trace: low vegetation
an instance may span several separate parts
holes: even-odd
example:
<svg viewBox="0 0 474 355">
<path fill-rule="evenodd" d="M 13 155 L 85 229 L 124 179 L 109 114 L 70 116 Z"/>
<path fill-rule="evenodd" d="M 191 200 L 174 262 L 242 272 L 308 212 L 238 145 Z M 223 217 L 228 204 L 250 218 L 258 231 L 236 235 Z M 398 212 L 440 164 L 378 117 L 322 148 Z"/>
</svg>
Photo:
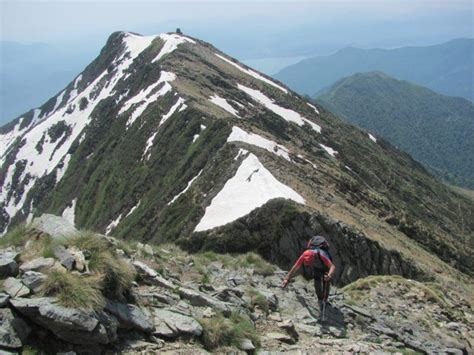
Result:
<svg viewBox="0 0 474 355">
<path fill-rule="evenodd" d="M 202 340 L 204 347 L 208 350 L 212 350 L 226 346 L 238 346 L 243 339 L 250 339 L 254 345 L 259 346 L 259 338 L 255 328 L 250 319 L 245 316 L 233 313 L 229 318 L 225 318 L 223 315 L 219 314 L 214 317 L 207 319 L 201 319 L 200 322 L 203 328 Z"/>
<path fill-rule="evenodd" d="M 99 309 L 104 307 L 105 303 L 105 299 L 102 290 L 103 279 L 102 275 L 89 276 L 87 277 L 71 273 L 58 270 L 51 270 L 43 286 L 43 295 L 56 297 L 62 306 L 83 309 Z"/>
<path fill-rule="evenodd" d="M 26 224 L 20 224 L 12 229 L 2 237 L 0 239 L 0 247 L 7 247 L 12 246 L 16 247 L 24 245 L 28 239 L 28 233 L 27 235 L 28 227 Z"/>
</svg>

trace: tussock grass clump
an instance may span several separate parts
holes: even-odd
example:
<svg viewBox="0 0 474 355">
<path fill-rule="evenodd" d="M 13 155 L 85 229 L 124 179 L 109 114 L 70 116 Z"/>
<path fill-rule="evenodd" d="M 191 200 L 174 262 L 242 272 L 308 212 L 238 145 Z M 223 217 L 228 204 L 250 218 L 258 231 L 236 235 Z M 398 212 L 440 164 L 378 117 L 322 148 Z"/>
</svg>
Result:
<svg viewBox="0 0 474 355">
<path fill-rule="evenodd" d="M 261 294 L 258 290 L 251 288 L 247 289 L 248 296 L 250 296 L 250 300 L 252 307 L 256 307 L 257 306 L 266 313 L 268 313 L 270 307 L 267 298 Z"/>
<path fill-rule="evenodd" d="M 21 224 L 8 231 L 4 236 L 0 238 L 0 247 L 5 247 L 12 246 L 16 247 L 24 245 L 28 239 L 28 235 L 29 227 L 25 224 Z"/>
<path fill-rule="evenodd" d="M 102 276 L 98 275 L 93 277 L 89 276 L 88 277 L 56 270 L 51 270 L 42 287 L 44 296 L 55 296 L 62 306 L 83 309 L 99 309 L 104 307 L 105 303 L 105 299 L 101 291 L 102 280 Z"/>
<path fill-rule="evenodd" d="M 259 275 L 266 276 L 272 275 L 276 269 L 275 266 L 269 263 L 256 253 L 250 252 L 243 254 L 221 254 L 211 251 L 204 251 L 206 252 L 199 253 L 195 255 L 195 260 L 197 265 L 206 265 L 212 262 L 220 262 L 224 268 L 253 268 L 255 273 Z"/>
<path fill-rule="evenodd" d="M 106 297 L 121 301 L 125 300 L 130 290 L 132 283 L 135 279 L 136 274 L 134 268 L 129 263 L 117 256 L 112 255 L 112 253 L 106 250 L 107 251 L 96 252 L 92 254 L 89 263 L 89 269 L 98 274 L 102 275 L 103 279 L 102 286 L 102 291 Z"/>
<path fill-rule="evenodd" d="M 242 339 L 250 339 L 257 348 L 260 344 L 259 337 L 254 326 L 250 320 L 245 316 L 233 313 L 228 320 L 221 313 L 209 319 L 201 319 L 200 322 L 203 328 L 202 340 L 204 347 L 208 350 L 212 350 L 224 346 L 238 346 Z"/>
</svg>

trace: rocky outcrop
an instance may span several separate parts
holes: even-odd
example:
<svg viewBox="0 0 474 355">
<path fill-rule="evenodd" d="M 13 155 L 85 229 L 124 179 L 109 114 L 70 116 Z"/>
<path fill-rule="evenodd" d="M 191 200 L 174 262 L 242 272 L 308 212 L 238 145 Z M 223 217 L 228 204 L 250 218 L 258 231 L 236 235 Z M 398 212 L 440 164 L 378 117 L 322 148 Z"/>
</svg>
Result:
<svg viewBox="0 0 474 355">
<path fill-rule="evenodd" d="M 50 214 L 43 214 L 42 216 L 34 219 L 32 223 L 32 227 L 38 231 L 46 234 L 50 236 L 54 239 L 64 238 L 77 233 L 77 229 L 69 222 L 65 218 L 57 216 Z"/>
<path fill-rule="evenodd" d="M 311 213 L 298 211 L 293 204 L 284 200 L 273 200 L 246 216 L 231 224 L 206 232 L 195 233 L 191 237 L 182 239 L 178 241 L 181 246 L 190 251 L 207 250 L 213 250 L 217 252 L 240 252 L 257 251 L 267 259 L 285 269 L 289 269 L 304 250 L 309 239 L 316 234 L 321 234 L 329 240 L 331 254 L 337 266 L 337 276 L 334 281 L 339 285 L 344 285 L 364 276 L 384 274 L 388 275 L 395 274 L 410 278 L 421 280 L 427 280 L 432 277 L 421 269 L 411 260 L 405 257 L 396 251 L 388 249 L 376 241 L 372 240 L 366 235 L 341 222 L 337 221 L 322 213 Z"/>
</svg>

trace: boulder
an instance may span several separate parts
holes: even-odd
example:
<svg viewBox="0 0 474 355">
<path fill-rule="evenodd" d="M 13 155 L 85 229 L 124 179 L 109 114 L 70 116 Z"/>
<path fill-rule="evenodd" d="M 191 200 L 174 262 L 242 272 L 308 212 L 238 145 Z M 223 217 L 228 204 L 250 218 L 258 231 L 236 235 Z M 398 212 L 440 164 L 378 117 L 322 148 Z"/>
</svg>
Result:
<svg viewBox="0 0 474 355">
<path fill-rule="evenodd" d="M 164 336 L 170 338 L 181 336 L 200 336 L 203 331 L 202 327 L 194 318 L 167 310 L 163 309 L 153 309 L 152 312 L 154 317 L 154 321 L 156 329 L 153 334 L 159 336 Z"/>
<path fill-rule="evenodd" d="M 23 319 L 16 317 L 10 309 L 6 308 L 0 310 L 0 346 L 10 349 L 14 349 L 21 348 L 26 339 L 31 331 L 31 329 L 26 323 Z"/>
<path fill-rule="evenodd" d="M 74 266 L 74 268 L 80 272 L 86 271 L 86 266 L 85 257 L 82 251 L 74 247 L 72 247 L 68 249 L 69 252 L 73 257 L 75 261 Z"/>
<path fill-rule="evenodd" d="M 240 350 L 247 351 L 251 352 L 255 350 L 255 347 L 250 339 L 247 339 L 245 338 L 240 340 L 238 346 Z"/>
<path fill-rule="evenodd" d="M 10 295 L 9 295 L 5 293 L 1 292 L 0 295 L 0 308 L 3 308 L 7 306 L 8 304 L 8 300 L 10 299 Z"/>
<path fill-rule="evenodd" d="M 56 299 L 49 297 L 40 297 L 42 298 L 20 299 L 11 299 L 10 303 L 14 309 L 30 319 L 35 323 L 49 330 L 60 339 L 73 344 L 85 344 L 89 345 L 100 344 L 107 344 L 114 340 L 116 336 L 112 335 L 114 321 L 111 316 L 104 314 L 99 315 L 98 312 L 86 311 L 64 307 L 56 304 Z"/>
<path fill-rule="evenodd" d="M 57 245 L 53 250 L 54 254 L 60 262 L 66 269 L 70 271 L 74 268 L 75 260 L 74 256 L 63 246 L 61 245 Z"/>
<path fill-rule="evenodd" d="M 54 259 L 52 258 L 46 258 L 40 257 L 27 262 L 22 264 L 20 267 L 21 272 L 32 271 L 43 272 L 51 268 L 54 264 Z"/>
<path fill-rule="evenodd" d="M 182 287 L 178 291 L 180 296 L 184 299 L 188 300 L 193 306 L 205 307 L 208 306 L 212 307 L 212 308 L 223 312 L 224 315 L 230 315 L 230 310 L 229 306 L 225 303 L 213 298 L 212 297 L 198 291 Z"/>
<path fill-rule="evenodd" d="M 65 218 L 49 214 L 43 214 L 42 216 L 34 219 L 32 223 L 32 227 L 37 230 L 50 235 L 54 239 L 58 239 L 70 236 L 78 233 L 77 229 L 67 220 Z"/>
<path fill-rule="evenodd" d="M 5 250 L 1 250 L 0 253 L 0 276 L 1 278 L 12 277 L 10 276 L 15 277 L 18 273 L 19 267 L 18 269 L 17 259 L 19 255 L 20 254 L 14 251 Z"/>
<path fill-rule="evenodd" d="M 154 329 L 154 325 L 151 319 L 138 307 L 134 305 L 130 304 L 125 304 L 108 301 L 106 305 L 105 310 L 115 316 L 118 320 L 121 328 L 133 328 L 147 333 L 151 333 Z"/>
<path fill-rule="evenodd" d="M 33 271 L 26 271 L 22 276 L 22 280 L 23 284 L 29 288 L 33 293 L 38 293 L 41 289 L 42 285 L 47 278 L 45 274 Z"/>
<path fill-rule="evenodd" d="M 271 333 L 267 333 L 266 336 L 267 338 L 276 340 L 289 344 L 295 344 L 295 342 L 296 342 L 294 338 L 286 334 L 275 332 L 269 332 Z"/>
<path fill-rule="evenodd" d="M 27 295 L 30 293 L 30 289 L 24 285 L 21 281 L 21 280 L 11 277 L 10 277 L 5 280 L 3 285 L 4 287 L 5 292 L 13 298 L 18 297 L 22 297 Z"/>
</svg>

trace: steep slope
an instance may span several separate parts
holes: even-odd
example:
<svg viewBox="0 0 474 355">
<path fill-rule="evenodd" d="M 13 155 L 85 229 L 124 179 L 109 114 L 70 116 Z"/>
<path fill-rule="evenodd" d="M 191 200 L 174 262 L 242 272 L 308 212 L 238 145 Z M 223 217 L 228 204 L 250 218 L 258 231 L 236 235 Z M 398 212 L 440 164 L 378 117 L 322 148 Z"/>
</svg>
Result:
<svg viewBox="0 0 474 355">
<path fill-rule="evenodd" d="M 272 80 L 231 59 L 207 43 L 176 34 L 145 37 L 121 32 L 112 35 L 98 57 L 60 93 L 42 106 L 23 115 L 1 129 L 1 177 L 2 229 L 45 212 L 66 216 L 78 226 L 109 233 L 122 238 L 156 242 L 177 241 L 188 248 L 213 247 L 235 251 L 256 250 L 285 267 L 291 262 L 289 255 L 297 253 L 308 236 L 318 230 L 334 240 L 334 245 L 354 240 L 354 253 L 367 253 L 367 260 L 356 260 L 347 248 L 340 248 L 335 257 L 340 261 L 339 276 L 342 284 L 372 273 L 397 273 L 420 277 L 431 275 L 434 268 L 444 274 L 464 278 L 446 262 L 467 273 L 472 272 L 473 203 L 448 189 L 433 178 L 409 156 L 383 141 L 373 142 L 366 133 L 354 128 Z"/>
<path fill-rule="evenodd" d="M 459 96 L 474 101 L 474 74 L 472 65 L 474 58 L 474 39 L 457 39 L 438 45 L 423 47 L 404 47 L 396 49 L 369 49 L 347 48 L 341 50 L 332 55 L 310 58 L 281 70 L 275 77 L 285 83 L 297 92 L 313 96 L 323 89 L 344 77 L 349 76 L 358 72 L 381 71 L 398 79 L 407 80 L 427 87 L 439 93 L 450 96 Z"/>
<path fill-rule="evenodd" d="M 443 96 L 423 87 L 404 81 L 400 81 L 378 72 L 356 74 L 340 80 L 317 97 L 318 102 L 341 117 L 345 117 L 349 122 L 366 129 L 384 138 L 409 153 L 441 178 L 454 184 L 474 188 L 474 130 L 474 105 L 468 100 Z"/>
</svg>

